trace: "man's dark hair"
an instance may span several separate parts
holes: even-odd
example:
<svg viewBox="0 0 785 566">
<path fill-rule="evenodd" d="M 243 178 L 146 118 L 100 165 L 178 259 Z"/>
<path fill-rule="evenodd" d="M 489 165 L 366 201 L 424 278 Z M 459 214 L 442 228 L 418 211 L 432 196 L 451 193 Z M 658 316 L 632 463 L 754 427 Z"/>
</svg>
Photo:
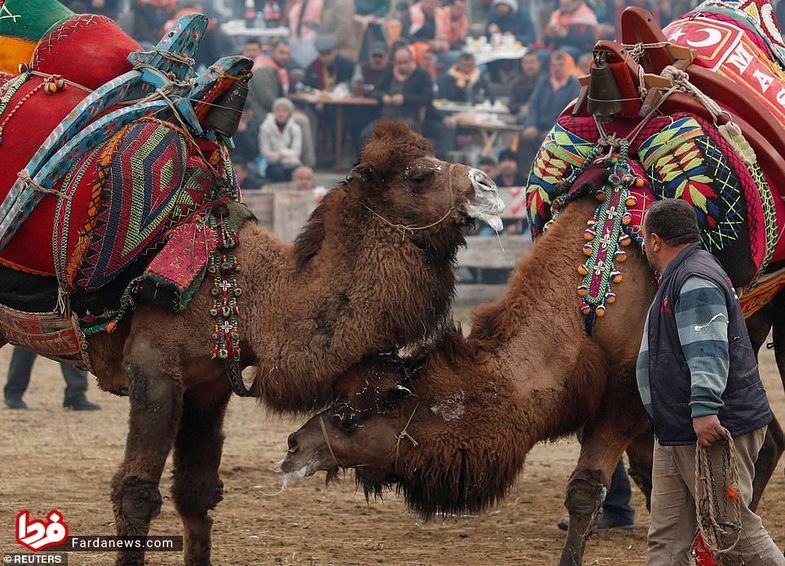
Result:
<svg viewBox="0 0 785 566">
<path fill-rule="evenodd" d="M 271 45 L 271 50 L 275 50 L 279 45 L 284 45 L 289 46 L 289 42 L 286 39 L 282 38 L 277 38 Z"/>
<path fill-rule="evenodd" d="M 254 44 L 256 45 L 261 46 L 261 42 L 258 39 L 252 38 L 245 40 L 245 45 L 249 45 Z"/>
<path fill-rule="evenodd" d="M 518 162 L 517 156 L 515 152 L 509 148 L 504 148 L 499 154 L 498 160 L 500 164 L 503 161 L 513 161 Z"/>
<path fill-rule="evenodd" d="M 461 52 L 459 56 L 459 60 L 472 60 L 472 62 L 475 58 L 473 54 L 468 52 Z"/>
<path fill-rule="evenodd" d="M 491 165 L 496 166 L 497 164 L 496 160 L 492 157 L 488 156 L 484 156 L 480 158 L 478 162 L 478 166 L 487 165 Z"/>
<path fill-rule="evenodd" d="M 657 234 L 670 246 L 677 246 L 690 243 L 700 242 L 700 231 L 695 213 L 692 205 L 681 199 L 664 199 L 654 203 L 649 207 L 644 220 L 644 226 L 647 234 Z"/>
</svg>

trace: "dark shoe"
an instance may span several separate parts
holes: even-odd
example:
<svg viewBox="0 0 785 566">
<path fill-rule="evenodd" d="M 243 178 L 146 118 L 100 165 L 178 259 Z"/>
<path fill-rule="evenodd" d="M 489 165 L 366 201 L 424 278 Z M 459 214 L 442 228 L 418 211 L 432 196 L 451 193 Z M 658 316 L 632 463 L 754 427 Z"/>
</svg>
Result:
<svg viewBox="0 0 785 566">
<path fill-rule="evenodd" d="M 619 528 L 627 531 L 631 531 L 635 528 L 634 521 L 624 518 L 620 518 L 600 512 L 594 519 L 590 532 L 594 532 L 598 530 L 611 529 Z M 570 523 L 569 516 L 565 516 L 558 521 L 557 526 L 560 530 L 567 531 Z"/>
<path fill-rule="evenodd" d="M 17 410 L 26 410 L 29 408 L 24 401 L 20 398 L 5 398 L 5 404 L 8 409 Z"/>
<path fill-rule="evenodd" d="M 82 398 L 74 401 L 64 401 L 63 406 L 66 410 L 83 411 L 95 411 L 101 409 L 100 405 L 90 402 L 86 398 Z"/>
</svg>

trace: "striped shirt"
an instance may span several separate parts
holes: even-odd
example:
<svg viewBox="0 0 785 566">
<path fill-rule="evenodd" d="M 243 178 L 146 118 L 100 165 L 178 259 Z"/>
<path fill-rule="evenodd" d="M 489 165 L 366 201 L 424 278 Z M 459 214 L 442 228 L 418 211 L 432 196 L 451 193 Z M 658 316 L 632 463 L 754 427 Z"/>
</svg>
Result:
<svg viewBox="0 0 785 566">
<path fill-rule="evenodd" d="M 728 327 L 729 319 L 723 291 L 711 281 L 692 275 L 685 282 L 675 303 L 674 313 L 683 354 L 690 370 L 691 382 L 691 392 L 690 405 L 692 418 L 717 414 L 724 403 L 721 397 L 727 384 L 729 369 Z M 636 368 L 638 386 L 642 401 L 649 415 L 653 418 L 649 370 L 648 320 L 647 316 Z M 655 376 L 661 380 L 667 380 L 669 376 Z"/>
</svg>

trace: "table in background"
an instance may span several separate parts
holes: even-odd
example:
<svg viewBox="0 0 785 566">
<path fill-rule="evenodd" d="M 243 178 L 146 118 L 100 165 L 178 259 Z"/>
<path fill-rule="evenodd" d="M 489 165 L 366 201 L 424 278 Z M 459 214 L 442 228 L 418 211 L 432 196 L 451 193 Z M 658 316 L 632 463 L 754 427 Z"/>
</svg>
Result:
<svg viewBox="0 0 785 566">
<path fill-rule="evenodd" d="M 290 33 L 289 28 L 285 27 L 266 28 L 252 27 L 246 27 L 245 20 L 231 20 L 221 25 L 221 31 L 228 36 L 232 38 L 239 37 L 250 37 L 262 40 L 268 40 L 268 42 L 275 39 L 288 37 Z"/>
<path fill-rule="evenodd" d="M 519 133 L 521 130 L 521 126 L 517 124 L 510 124 L 499 122 L 477 119 L 477 116 L 469 115 L 462 116 L 459 114 L 455 116 L 458 126 L 462 128 L 478 130 L 483 138 L 483 147 L 480 154 L 487 157 L 495 157 L 493 147 L 500 133 L 504 132 Z"/>
<path fill-rule="evenodd" d="M 378 105 L 378 100 L 371 98 L 352 96 L 338 98 L 325 93 L 297 93 L 289 96 L 290 99 L 296 102 L 314 105 L 319 104 L 335 107 L 335 167 L 337 172 L 342 170 L 343 131 L 344 125 L 343 108 L 349 106 L 374 106 Z"/>
</svg>

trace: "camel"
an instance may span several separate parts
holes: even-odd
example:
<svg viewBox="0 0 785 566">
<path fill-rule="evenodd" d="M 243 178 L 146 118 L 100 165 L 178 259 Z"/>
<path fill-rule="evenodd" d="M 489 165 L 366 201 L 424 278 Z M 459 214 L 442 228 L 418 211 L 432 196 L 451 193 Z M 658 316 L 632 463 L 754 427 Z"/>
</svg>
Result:
<svg viewBox="0 0 785 566">
<path fill-rule="evenodd" d="M 586 222 L 596 208 L 592 198 L 575 200 L 535 245 L 530 256 L 521 258 L 504 294 L 497 302 L 477 308 L 468 339 L 457 329 L 445 333 L 439 345 L 424 354 L 403 360 L 394 355 L 369 357 L 336 381 L 336 401 L 288 438 L 289 450 L 280 465 L 282 472 L 310 475 L 322 470 L 332 479 L 340 469 L 354 468 L 357 481 L 368 495 L 378 495 L 388 486 L 403 494 L 408 505 L 423 516 L 480 512 L 505 495 L 524 464 L 526 455 L 537 442 L 557 438 L 585 426 L 580 458 L 568 484 L 565 504 L 570 514 L 570 529 L 560 561 L 563 566 L 580 564 L 592 518 L 599 509 L 616 463 L 626 448 L 637 484 L 650 493 L 651 435 L 647 434 L 647 419 L 638 395 L 634 370 L 647 308 L 656 290 L 652 273 L 639 249 L 629 248 L 627 261 L 620 267 L 624 280 L 617 292 L 625 307 L 615 306 L 588 337 L 575 290 L 576 241 L 581 241 Z M 776 444 L 771 449 L 776 457 L 766 462 L 769 477 L 781 451 Z"/>
<path fill-rule="evenodd" d="M 307 411 L 331 402 L 333 379 L 368 353 L 429 340 L 432 330 L 444 326 L 454 286 L 452 266 L 466 224 L 476 217 L 498 224 L 503 204 L 491 179 L 477 169 L 435 160 L 428 142 L 402 122 L 381 122 L 345 181 L 328 192 L 293 245 L 282 242 L 252 222 L 244 223 L 235 252 L 238 267 L 237 282 L 243 292 L 239 300 L 238 327 L 241 340 L 242 366 L 257 369 L 252 389 L 264 403 L 278 411 Z M 231 391 L 222 360 L 210 357 L 213 340 L 211 285 L 202 285 L 185 311 L 177 315 L 152 304 L 142 304 L 111 333 L 102 333 L 88 338 L 94 373 L 101 388 L 130 396 L 129 429 L 124 460 L 113 480 L 111 494 L 118 536 L 143 536 L 160 508 L 159 480 L 167 456 L 174 447 L 173 500 L 185 526 L 185 563 L 209 564 L 212 521 L 208 514 L 221 499 L 222 484 L 218 474 L 223 439 L 222 422 Z M 140 550 L 119 553 L 118 564 L 143 564 L 145 555 Z"/>
</svg>

